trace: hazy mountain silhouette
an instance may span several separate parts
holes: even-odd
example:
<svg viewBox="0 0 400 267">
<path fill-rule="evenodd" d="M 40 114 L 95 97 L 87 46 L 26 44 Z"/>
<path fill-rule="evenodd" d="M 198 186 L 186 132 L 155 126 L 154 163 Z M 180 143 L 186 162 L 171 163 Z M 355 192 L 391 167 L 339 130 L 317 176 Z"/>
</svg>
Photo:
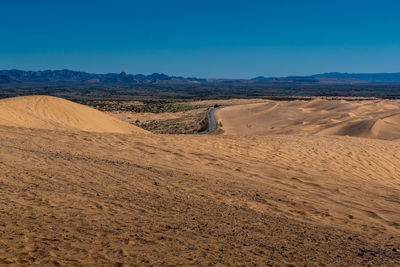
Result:
<svg viewBox="0 0 400 267">
<path fill-rule="evenodd" d="M 312 81 L 313 78 L 314 81 L 324 83 L 329 82 L 354 83 L 358 82 L 375 83 L 400 83 L 400 73 L 348 73 L 333 72 L 329 73 L 326 73 L 307 76 L 292 76 L 276 78 L 277 77 L 267 77 L 259 76 L 251 80 L 256 81 L 291 81 L 296 82 L 307 81 Z"/>
<path fill-rule="evenodd" d="M 33 83 L 70 82 L 81 83 L 107 83 L 116 84 L 120 83 L 125 84 L 147 84 L 163 82 L 176 83 L 182 83 L 201 82 L 201 79 L 189 78 L 170 76 L 164 74 L 154 73 L 150 75 L 144 75 L 140 74 L 136 75 L 128 74 L 124 72 L 118 73 L 96 74 L 84 72 L 68 70 L 56 70 L 34 71 L 12 70 L 0 70 L 0 83 L 11 83 L 15 82 L 26 83 Z"/>
<path fill-rule="evenodd" d="M 400 73 L 373 73 L 369 74 L 353 73 L 355 74 L 334 72 L 307 76 L 267 77 L 261 76 L 251 79 L 207 79 L 189 78 L 165 75 L 167 74 L 154 73 L 150 75 L 136 74 L 126 74 L 125 72 L 117 73 L 97 74 L 77 71 L 67 70 L 26 71 L 13 69 L 14 70 L 0 70 L 0 84 L 27 83 L 68 83 L 129 84 L 203 84 L 207 83 L 218 84 L 246 84 L 250 83 L 283 84 L 346 84 L 369 83 L 400 83 Z"/>
</svg>

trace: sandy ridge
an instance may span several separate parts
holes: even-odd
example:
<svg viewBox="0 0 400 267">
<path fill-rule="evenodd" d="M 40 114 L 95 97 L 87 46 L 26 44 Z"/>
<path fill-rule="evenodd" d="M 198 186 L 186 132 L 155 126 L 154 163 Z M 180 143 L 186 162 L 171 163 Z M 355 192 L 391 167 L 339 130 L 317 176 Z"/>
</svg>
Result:
<svg viewBox="0 0 400 267">
<path fill-rule="evenodd" d="M 93 132 L 104 132 L 123 133 L 127 134 L 138 133 L 142 134 L 147 133 L 147 131 L 124 122 L 89 107 L 72 102 L 64 99 L 48 96 L 26 96 L 0 100 L 0 125 L 46 129 L 71 130 L 75 131 L 77 130 Z"/>
</svg>

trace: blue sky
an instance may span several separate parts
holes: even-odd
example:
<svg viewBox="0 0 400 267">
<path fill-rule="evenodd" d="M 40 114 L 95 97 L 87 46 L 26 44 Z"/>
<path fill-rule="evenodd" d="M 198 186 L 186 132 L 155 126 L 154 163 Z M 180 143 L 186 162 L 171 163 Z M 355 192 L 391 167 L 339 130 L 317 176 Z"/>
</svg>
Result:
<svg viewBox="0 0 400 267">
<path fill-rule="evenodd" d="M 303 75 L 334 71 L 347 72 L 400 72 L 400 1 L 322 1 L 293 1 L 285 0 L 269 1 L 181 0 L 158 1 L 152 0 L 135 1 L 121 0 L 106 1 L 98 0 L 62 1 L 34 0 L 2 1 L 0 12 L 0 69 L 17 68 L 27 70 L 60 69 L 64 68 L 99 73 L 111 72 L 144 73 L 161 72 L 172 75 L 204 77 L 247 78 L 260 75 L 271 76 Z"/>
</svg>

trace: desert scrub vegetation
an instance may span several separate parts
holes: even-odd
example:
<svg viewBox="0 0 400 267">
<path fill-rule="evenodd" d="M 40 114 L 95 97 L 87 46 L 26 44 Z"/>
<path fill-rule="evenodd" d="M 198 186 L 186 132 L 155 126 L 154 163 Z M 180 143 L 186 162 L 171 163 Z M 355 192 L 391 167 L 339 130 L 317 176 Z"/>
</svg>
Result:
<svg viewBox="0 0 400 267">
<path fill-rule="evenodd" d="M 194 110 L 194 109 L 207 108 L 209 105 L 190 105 L 183 101 L 161 100 L 152 100 L 130 101 L 104 101 L 88 100 L 84 100 L 79 103 L 93 107 L 101 111 L 108 112 L 123 112 L 146 113 L 159 113 L 170 112 L 174 113 L 178 112 Z"/>
<path fill-rule="evenodd" d="M 153 99 L 141 100 L 138 101 L 118 100 L 80 100 L 79 103 L 87 105 L 102 111 L 116 114 L 121 113 L 125 114 L 126 121 L 136 126 L 140 127 L 153 133 L 162 134 L 194 134 L 208 129 L 207 110 L 215 106 L 213 104 L 191 103 L 193 102 L 185 100 Z M 164 113 L 167 115 L 161 117 L 156 114 Z"/>
<path fill-rule="evenodd" d="M 207 117 L 204 113 L 199 113 L 195 115 L 188 115 L 178 118 L 162 120 L 152 120 L 144 122 L 141 122 L 137 119 L 133 124 L 144 129 L 149 131 L 153 133 L 162 134 L 194 134 L 202 131 L 208 128 L 208 124 Z"/>
<path fill-rule="evenodd" d="M 209 119 L 205 118 L 201 125 L 201 127 L 196 131 L 199 133 L 207 130 L 209 126 L 208 120 Z"/>
</svg>

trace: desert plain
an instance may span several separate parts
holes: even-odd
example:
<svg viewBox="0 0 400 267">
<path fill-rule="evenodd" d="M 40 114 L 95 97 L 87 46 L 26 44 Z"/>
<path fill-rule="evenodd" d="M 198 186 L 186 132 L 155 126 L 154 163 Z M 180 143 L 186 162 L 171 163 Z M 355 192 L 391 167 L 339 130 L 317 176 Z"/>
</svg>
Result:
<svg viewBox="0 0 400 267">
<path fill-rule="evenodd" d="M 46 96 L 27 96 L 0 100 L 0 265 L 31 266 L 245 266 L 373 266 L 378 265 L 395 266 L 400 264 L 400 101 L 379 99 L 358 101 L 318 99 L 307 101 L 280 101 L 232 102 L 214 112 L 220 127 L 216 133 L 204 135 L 152 134 L 124 120 L 122 114 L 109 114 L 63 99 Z"/>
</svg>

